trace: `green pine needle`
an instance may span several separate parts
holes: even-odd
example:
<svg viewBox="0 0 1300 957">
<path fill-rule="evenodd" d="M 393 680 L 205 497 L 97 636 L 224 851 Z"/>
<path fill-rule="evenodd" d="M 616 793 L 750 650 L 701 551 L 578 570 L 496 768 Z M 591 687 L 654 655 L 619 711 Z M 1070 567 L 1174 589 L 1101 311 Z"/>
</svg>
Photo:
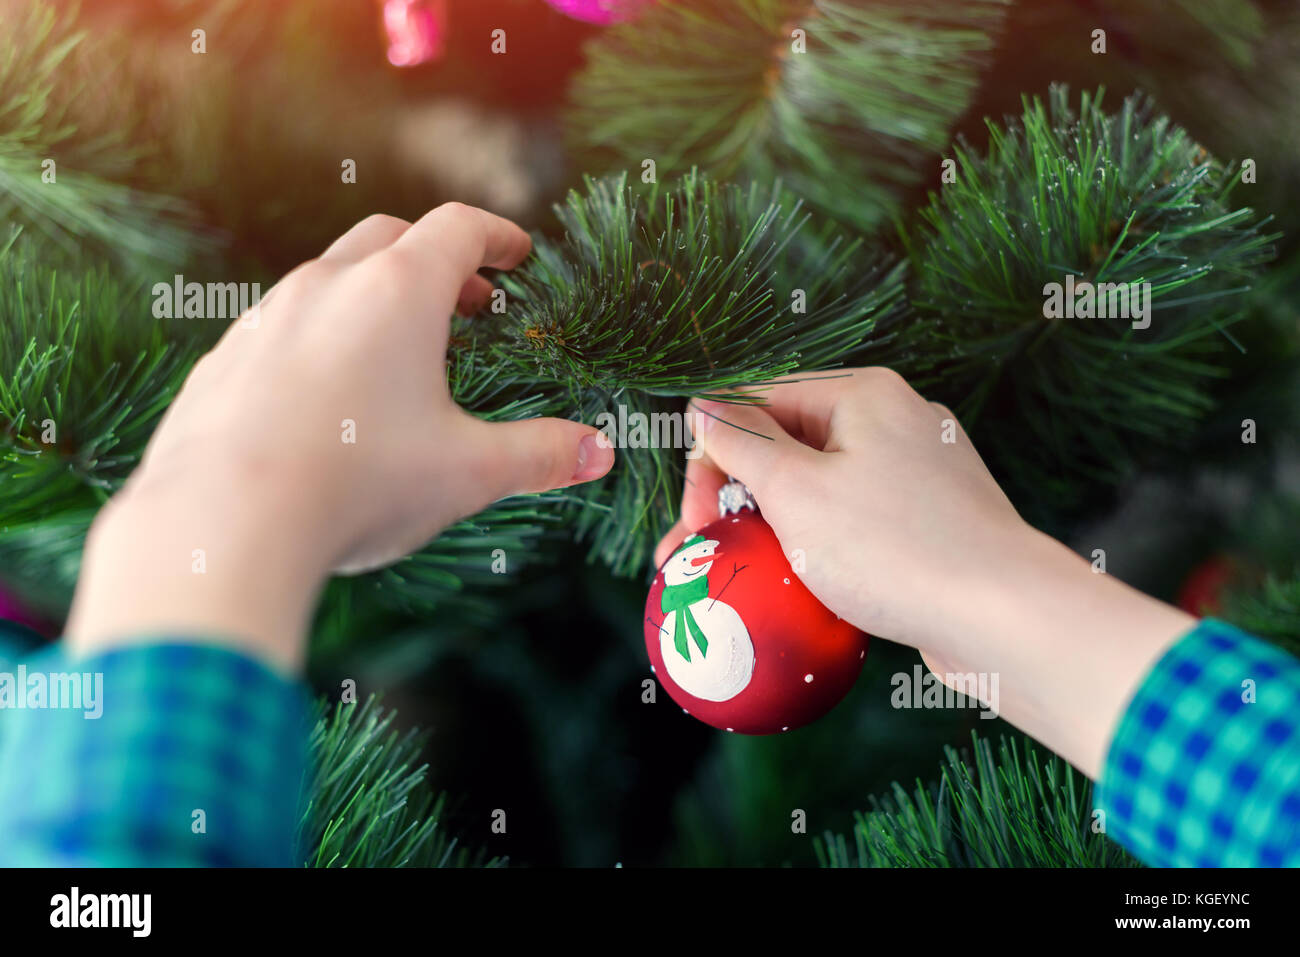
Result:
<svg viewBox="0 0 1300 957">
<path fill-rule="evenodd" d="M 601 413 L 617 414 L 618 405 L 648 415 L 683 412 L 687 397 L 744 390 L 743 400 L 762 400 L 755 387 L 811 370 L 822 370 L 888 356 L 903 308 L 901 266 L 866 254 L 860 245 L 815 222 L 790 195 L 778 187 L 721 185 L 694 171 L 670 184 L 640 192 L 629 189 L 623 176 L 588 181 L 586 193 L 574 192 L 556 212 L 566 233 L 561 241 L 538 240 L 535 256 L 501 280 L 511 298 L 505 319 L 480 338 L 495 372 L 535 384 L 549 413 L 594 423 Z M 682 481 L 682 448 L 623 449 L 614 471 L 605 479 L 573 490 L 578 535 L 591 541 L 593 552 L 621 574 L 639 572 L 675 512 Z"/>
<path fill-rule="evenodd" d="M 1261 586 L 1254 590 L 1231 592 L 1226 596 L 1223 610 L 1218 616 L 1247 632 L 1272 641 L 1294 654 L 1300 655 L 1300 576 L 1286 577 L 1269 576 Z"/>
<path fill-rule="evenodd" d="M 1000 738 L 996 759 L 990 742 L 972 733 L 973 763 L 949 746 L 938 783 L 908 791 L 896 782 L 890 795 L 870 799 L 871 810 L 857 813 L 851 838 L 828 832 L 815 844 L 819 862 L 830 867 L 1129 867 L 1141 865 L 1121 848 L 1093 829 L 1092 788 L 1085 778 L 1056 756 L 1043 763 L 1031 743 Z"/>
<path fill-rule="evenodd" d="M 953 149 L 956 179 L 932 195 L 909 238 L 917 285 L 912 304 L 930 321 L 917 329 L 916 352 L 932 357 L 936 366 L 925 385 L 976 424 L 975 439 L 1022 505 L 1060 512 L 1078 501 L 1082 484 L 1112 483 L 1128 475 L 1146 447 L 1183 439 L 1210 408 L 1209 385 L 1224 372 L 1217 353 L 1234 344 L 1227 327 L 1242 317 L 1244 295 L 1273 251 L 1252 210 L 1234 206 L 1232 175 L 1142 97 L 1129 98 L 1115 115 L 1103 112 L 1100 95 L 1083 94 L 1078 110 L 1071 107 L 1066 89 L 1055 87 L 1049 105 L 1027 99 L 1021 119 L 989 125 L 990 143 L 984 156 L 962 141 Z M 1044 318 L 1045 284 L 1065 282 L 1067 272 L 1091 283 L 1151 283 L 1150 328 L 1134 329 L 1130 318 Z"/>
<path fill-rule="evenodd" d="M 331 583 L 325 599 L 325 614 L 341 603 L 349 607 L 358 602 L 372 602 L 381 608 L 423 617 L 437 610 L 466 622 L 485 624 L 491 620 L 501 598 L 489 590 L 514 581 L 519 572 L 545 559 L 551 544 L 563 534 L 560 505 L 570 500 L 560 493 L 511 497 L 447 528 L 434 541 L 391 566 L 354 578 L 337 578 Z M 342 640 L 354 640 L 356 635 L 338 636 Z"/>
<path fill-rule="evenodd" d="M 417 763 L 423 740 L 415 731 L 400 733 L 393 727 L 394 712 L 383 710 L 373 696 L 363 704 L 336 704 L 332 712 L 323 700 L 318 703 L 318 717 L 310 739 L 313 774 L 304 786 L 305 802 L 300 815 L 296 857 L 309 867 L 432 867 L 503 866 L 506 860 L 469 851 L 447 833 L 444 822 L 446 798 L 433 792 L 427 784 L 427 765 Z"/>
<path fill-rule="evenodd" d="M 697 166 L 717 176 L 769 182 L 778 177 L 813 206 L 860 229 L 870 230 L 896 210 L 902 191 L 922 179 L 922 170 L 947 144 L 951 127 L 969 104 L 1006 10 L 1003 0 L 681 0 L 656 4 L 628 23 L 611 27 L 588 45 L 586 68 L 574 79 L 568 124 L 575 147 L 592 155 L 591 169 L 640 169 L 644 159 L 653 159 L 663 177 Z M 806 50 L 798 52 L 796 30 L 805 31 Z"/>
<path fill-rule="evenodd" d="M 120 485 L 140 458 L 148 438 L 199 352 L 200 333 L 168 329 L 151 315 L 148 291 L 142 282 L 122 284 L 95 267 L 77 277 L 37 265 L 32 247 L 17 240 L 0 246 L 0 456 L 0 480 L 6 489 L 0 508 L 0 526 L 36 521 L 64 510 L 100 505 Z"/>
<path fill-rule="evenodd" d="M 127 126 L 143 113 L 102 76 L 116 67 L 106 49 L 88 49 L 88 35 L 77 28 L 75 10 L 58 11 L 48 4 L 0 4 L 0 35 L 6 38 L 0 49 L 0 221 L 43 235 L 49 242 L 42 256 L 48 264 L 56 251 L 72 264 L 92 252 L 136 270 L 148 264 L 176 264 L 210 245 L 194 228 L 186 205 L 176 200 L 131 186 L 129 182 L 145 158 Z"/>
</svg>

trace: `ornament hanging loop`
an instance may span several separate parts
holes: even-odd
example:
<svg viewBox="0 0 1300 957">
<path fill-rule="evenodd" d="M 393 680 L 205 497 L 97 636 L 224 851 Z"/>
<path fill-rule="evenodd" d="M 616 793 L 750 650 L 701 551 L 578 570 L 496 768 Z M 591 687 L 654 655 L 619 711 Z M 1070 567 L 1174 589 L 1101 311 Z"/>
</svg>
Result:
<svg viewBox="0 0 1300 957">
<path fill-rule="evenodd" d="M 747 486 L 732 476 L 728 476 L 729 481 L 720 488 L 718 494 L 719 517 L 737 513 L 744 509 L 754 512 L 758 512 L 758 507 Z"/>
</svg>

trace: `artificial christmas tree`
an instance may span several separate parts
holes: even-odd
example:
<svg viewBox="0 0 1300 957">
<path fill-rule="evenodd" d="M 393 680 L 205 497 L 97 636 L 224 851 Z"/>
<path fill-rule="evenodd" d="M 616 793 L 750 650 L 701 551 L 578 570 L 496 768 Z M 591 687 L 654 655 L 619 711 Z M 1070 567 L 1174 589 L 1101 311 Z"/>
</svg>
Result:
<svg viewBox="0 0 1300 957">
<path fill-rule="evenodd" d="M 0 2 L 0 582 L 43 617 L 65 612 L 95 508 L 119 489 L 194 360 L 221 328 L 193 320 L 159 321 L 150 312 L 151 285 L 180 271 L 269 281 L 376 209 L 412 217 L 449 196 L 399 161 L 389 118 L 488 86 L 565 158 L 572 190 L 538 226 L 534 256 L 498 281 L 505 309 L 457 321 L 448 361 L 454 397 L 475 415 L 506 419 L 548 414 L 593 421 L 603 412 L 678 414 L 693 395 L 762 401 L 761 385 L 851 365 L 888 364 L 956 412 L 1020 509 L 1092 554 L 1100 522 L 1144 477 L 1180 483 L 1176 525 L 1197 526 L 1201 501 L 1189 490 L 1228 471 L 1250 502 L 1283 465 L 1298 408 L 1296 212 L 1280 198 L 1298 152 L 1275 104 L 1295 102 L 1296 75 L 1273 67 L 1300 41 L 1300 23 L 1278 4 L 1164 5 L 743 0 L 644 4 L 625 23 L 598 29 L 568 21 L 539 0 L 447 4 L 447 55 L 398 75 L 388 63 L 371 5 L 122 1 L 75 13 Z M 948 747 L 969 740 L 965 715 L 902 713 L 887 707 L 890 670 L 911 669 L 915 656 L 875 644 L 847 701 L 819 723 L 763 741 L 710 732 L 675 709 L 641 702 L 650 551 L 676 517 L 682 487 L 681 449 L 621 449 L 615 472 L 593 485 L 499 502 L 390 568 L 331 584 L 314 626 L 312 677 L 330 699 L 343 678 L 387 689 L 404 720 L 439 729 L 424 743 L 439 788 L 465 793 L 464 845 L 514 859 L 584 863 L 814 863 L 808 839 L 768 825 L 800 806 L 830 835 L 819 852 L 826 863 L 1124 865 L 1132 862 L 1105 838 L 1089 831 L 1087 788 L 1061 765 L 976 743 L 972 764 L 951 753 L 938 792 L 894 790 L 890 780 L 932 781 Z M 317 730 L 323 777 L 310 786 L 302 860 L 380 864 L 458 861 L 439 843 L 432 802 L 389 816 L 416 784 L 397 767 L 414 763 L 414 746 L 357 763 L 342 741 L 379 720 L 362 705 L 345 705 Z M 1285 642 L 1294 635 L 1296 543 L 1228 531 L 1205 552 L 1257 552 L 1273 579 L 1263 592 L 1225 600 L 1225 615 Z M 482 16 L 525 17 L 590 32 L 584 63 L 566 85 L 560 57 L 542 71 L 493 53 Z M 1047 286 L 1136 291 L 1127 316 L 1053 313 Z M 1156 541 L 1135 579 L 1186 557 L 1173 527 L 1130 528 L 1111 564 Z M 486 811 L 514 801 L 533 823 L 494 845 Z M 1215 82 L 1170 37 L 1203 36 Z M 1013 846 L 990 851 L 982 837 L 1013 817 L 1022 833 Z M 174 84 L 128 54 L 148 37 Z M 522 164 L 537 196 L 556 181 Z M 476 749 L 511 755 L 499 768 L 472 759 Z M 192 30 L 208 30 L 208 53 L 191 53 Z M 1243 419 L 1258 420 L 1260 443 L 1241 440 Z M 340 179 L 340 163 L 356 160 L 355 183 Z"/>
</svg>

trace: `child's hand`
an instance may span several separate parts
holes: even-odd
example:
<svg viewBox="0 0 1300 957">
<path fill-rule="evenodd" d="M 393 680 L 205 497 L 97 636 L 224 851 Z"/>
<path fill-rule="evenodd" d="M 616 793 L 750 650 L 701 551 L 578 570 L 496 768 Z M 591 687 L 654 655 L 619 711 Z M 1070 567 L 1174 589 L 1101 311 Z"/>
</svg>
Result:
<svg viewBox="0 0 1300 957">
<path fill-rule="evenodd" d="M 922 398 L 897 374 L 885 368 L 869 368 L 775 387 L 762 394 L 763 406 L 696 400 L 691 410 L 705 456 L 689 463 L 683 503 L 683 522 L 662 542 L 656 558 L 663 559 L 684 533 L 717 517 L 717 490 L 729 473 L 746 483 L 788 553 L 801 550 L 806 567 L 799 577 L 834 612 L 871 633 L 913 645 L 933 647 L 947 631 L 945 599 L 977 586 L 1000 556 L 1021 547 L 1032 534 L 989 473 L 952 413 Z"/>
<path fill-rule="evenodd" d="M 660 544 L 656 557 L 660 564 L 686 533 L 717 517 L 716 491 L 729 474 L 746 483 L 788 555 L 800 549 L 805 563 L 799 577 L 834 613 L 872 634 L 918 647 L 937 673 L 987 672 L 999 674 L 1002 714 L 1093 774 L 1099 768 L 1110 728 L 1135 685 L 1160 651 L 1193 624 L 1193 619 L 1093 570 L 1088 562 L 1023 522 L 991 476 L 967 436 L 947 408 L 926 401 L 890 370 L 875 368 L 772 387 L 763 406 L 697 401 L 698 440 L 705 454 L 688 463 L 681 521 Z"/>
<path fill-rule="evenodd" d="M 143 487 L 156 477 L 235 464 L 286 492 L 309 497 L 331 527 L 320 557 L 328 568 L 358 570 L 390 563 L 433 538 L 444 526 L 508 495 L 560 487 L 602 476 L 613 463 L 613 451 L 598 447 L 594 428 L 559 418 L 488 424 L 463 412 L 449 397 L 445 371 L 450 317 L 458 303 L 466 313 L 483 306 L 493 286 L 476 272 L 481 267 L 513 268 L 529 253 L 530 239 L 518 226 L 479 209 L 448 203 L 413 225 L 388 216 L 373 216 L 354 227 L 321 256 L 290 273 L 261 307 L 255 328 L 236 321 L 215 349 L 201 360 L 157 432 L 133 483 Z"/>
<path fill-rule="evenodd" d="M 992 478 L 961 426 L 947 409 L 922 399 L 898 374 L 883 368 L 870 368 L 772 387 L 761 406 L 696 400 L 694 418 L 705 456 L 689 463 L 680 525 L 662 542 L 656 557 L 662 560 L 685 532 L 717 517 L 716 492 L 728 473 L 746 482 L 787 552 L 801 550 L 805 566 L 799 577 L 838 615 L 877 635 L 921 647 L 944 649 L 959 617 L 995 567 L 1034 536 Z"/>
<path fill-rule="evenodd" d="M 613 464 L 613 451 L 597 444 L 595 428 L 559 418 L 488 424 L 462 411 L 450 399 L 445 370 L 450 317 L 458 302 L 467 311 L 483 305 L 493 287 L 476 272 L 481 267 L 512 268 L 527 255 L 531 242 L 518 226 L 478 209 L 448 203 L 415 223 L 375 216 L 355 226 L 320 257 L 285 276 L 257 309 L 234 323 L 217 346 L 198 363 L 159 427 L 138 470 L 96 521 L 68 632 L 75 647 L 147 630 L 255 634 L 282 645 L 296 643 L 320 582 L 332 570 L 361 570 L 394 561 L 428 541 L 448 524 L 510 494 L 556 488 L 599 477 Z"/>
</svg>

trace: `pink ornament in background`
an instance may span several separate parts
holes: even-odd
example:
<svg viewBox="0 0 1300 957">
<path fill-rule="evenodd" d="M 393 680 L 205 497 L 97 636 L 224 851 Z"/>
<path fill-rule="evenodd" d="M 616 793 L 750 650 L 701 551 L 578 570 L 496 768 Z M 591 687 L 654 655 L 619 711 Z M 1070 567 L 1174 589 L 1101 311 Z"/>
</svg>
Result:
<svg viewBox="0 0 1300 957">
<path fill-rule="evenodd" d="M 650 0 L 545 0 L 551 6 L 570 17 L 592 23 L 605 25 L 618 21 L 628 19 L 636 13 L 640 7 L 646 4 Z"/>
<path fill-rule="evenodd" d="M 383 21 L 388 41 L 387 55 L 389 62 L 398 67 L 411 67 L 440 58 L 444 51 L 446 28 L 446 0 L 383 0 Z"/>
<path fill-rule="evenodd" d="M 0 588 L 0 620 L 11 621 L 19 624 L 47 637 L 57 634 L 57 629 L 50 622 L 31 612 L 20 598 L 4 588 Z"/>
</svg>

